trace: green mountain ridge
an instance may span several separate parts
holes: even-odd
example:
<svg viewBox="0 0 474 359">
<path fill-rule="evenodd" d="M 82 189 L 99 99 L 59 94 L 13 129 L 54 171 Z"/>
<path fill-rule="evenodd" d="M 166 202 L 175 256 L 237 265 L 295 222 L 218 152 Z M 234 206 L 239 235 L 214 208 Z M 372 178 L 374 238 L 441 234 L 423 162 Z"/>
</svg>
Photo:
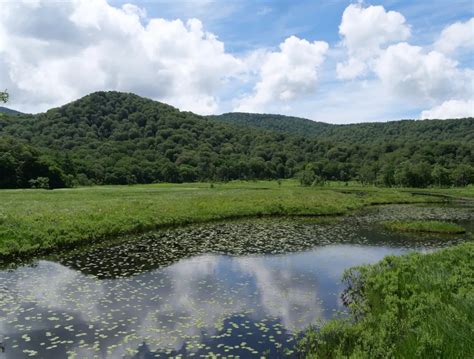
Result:
<svg viewBox="0 0 474 359">
<path fill-rule="evenodd" d="M 0 116 L 0 188 L 10 188 L 48 185 L 40 177 L 49 179 L 49 187 L 68 186 L 74 184 L 126 184 L 162 181 L 174 182 L 206 180 L 261 179 L 287 178 L 307 174 L 309 179 L 344 180 L 358 179 L 370 183 L 396 184 L 424 186 L 436 183 L 469 183 L 472 178 L 470 171 L 474 162 L 474 119 L 434 121 L 400 121 L 388 123 L 341 125 L 326 124 L 287 116 L 234 113 L 208 117 L 181 111 L 169 105 L 128 93 L 111 91 L 93 93 L 63 106 L 35 115 Z M 442 180 L 432 175 L 432 171 L 441 168 Z M 455 179 L 453 173 L 459 166 L 461 174 Z"/>
<path fill-rule="evenodd" d="M 303 118 L 273 114 L 233 113 L 223 113 L 225 114 L 208 116 L 213 119 L 240 126 L 257 128 L 290 133 L 302 136 L 340 141 L 345 140 L 379 142 L 393 140 L 400 136 L 408 136 L 419 139 L 428 140 L 435 137 L 439 140 L 456 138 L 468 141 L 474 140 L 473 118 L 438 120 L 413 120 L 407 119 L 396 121 L 343 124 L 331 124 L 323 122 L 318 122 Z"/>
<path fill-rule="evenodd" d="M 0 106 L 0 114 L 14 115 L 18 115 L 23 114 L 20 112 L 6 107 Z"/>
<path fill-rule="evenodd" d="M 300 135 L 304 136 L 311 135 L 317 135 L 325 132 L 330 127 L 335 126 L 330 124 L 322 122 L 316 122 L 308 119 L 290 116 L 274 114 L 266 114 L 248 113 L 232 112 L 219 115 L 214 115 L 208 116 L 209 118 L 240 126 L 245 126 L 256 127 L 269 130 L 292 133 L 296 135 Z"/>
</svg>

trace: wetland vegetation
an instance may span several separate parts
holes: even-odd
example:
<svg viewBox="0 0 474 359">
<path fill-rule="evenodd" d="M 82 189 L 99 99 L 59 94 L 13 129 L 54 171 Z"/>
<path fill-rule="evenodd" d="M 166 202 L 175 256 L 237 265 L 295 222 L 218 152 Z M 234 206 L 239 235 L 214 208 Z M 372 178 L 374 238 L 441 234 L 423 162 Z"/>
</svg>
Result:
<svg viewBox="0 0 474 359">
<path fill-rule="evenodd" d="M 360 208 L 340 217 L 284 217 L 242 218 L 237 220 L 202 223 L 154 231 L 120 240 L 79 247 L 72 251 L 62 251 L 37 259 L 26 265 L 18 264 L 0 272 L 0 323 L 4 334 L 3 341 L 8 358 L 21 358 L 27 355 L 40 357 L 95 356 L 129 358 L 147 357 L 154 358 L 206 356 L 275 357 L 298 357 L 296 343 L 309 326 L 326 328 L 325 323 L 336 317 L 344 318 L 352 315 L 352 305 L 348 311 L 341 299 L 347 284 L 340 281 L 345 269 L 379 261 L 388 255 L 400 255 L 415 251 L 430 252 L 462 243 L 469 239 L 468 234 L 457 234 L 447 238 L 434 234 L 414 237 L 408 233 L 387 231 L 380 223 L 389 220 L 423 219 L 440 220 L 459 223 L 469 231 L 473 230 L 473 210 L 469 204 L 423 203 L 419 204 L 385 205 Z M 453 289 L 458 282 L 451 278 L 442 289 Z M 459 267 L 458 275 L 469 274 L 467 268 Z M 409 271 L 406 278 L 408 283 L 413 272 Z M 342 297 L 348 302 L 350 297 L 346 294 Z M 467 278 L 459 283 L 463 287 Z"/>
<path fill-rule="evenodd" d="M 388 256 L 378 263 L 349 269 L 344 275 L 344 280 L 347 284 L 343 297 L 349 309 L 350 317 L 331 321 L 319 330 L 310 330 L 299 344 L 309 358 L 413 358 L 417 357 L 426 358 L 474 358 L 474 243 L 470 242 L 429 254 L 414 253 L 402 256 Z"/>
<path fill-rule="evenodd" d="M 466 230 L 461 226 L 453 223 L 439 221 L 389 221 L 384 223 L 385 227 L 391 230 L 411 232 L 420 232 L 422 233 L 431 232 L 448 234 L 465 233 Z"/>
<path fill-rule="evenodd" d="M 322 187 L 301 187 L 296 181 L 289 180 L 280 182 L 272 181 L 245 182 L 241 181 L 210 185 L 206 183 L 180 184 L 163 184 L 132 186 L 89 187 L 49 191 L 45 190 L 0 190 L 0 253 L 4 259 L 35 254 L 47 253 L 59 248 L 71 247 L 81 243 L 92 243 L 128 234 L 141 233 L 158 228 L 223 219 L 276 215 L 281 216 L 303 216 L 340 215 L 371 204 L 427 202 L 445 201 L 442 197 L 427 196 L 400 189 L 368 187 L 335 183 Z M 465 196 L 472 196 L 472 187 L 467 187 L 464 191 Z M 452 190 L 446 189 L 442 193 L 449 195 Z"/>
</svg>

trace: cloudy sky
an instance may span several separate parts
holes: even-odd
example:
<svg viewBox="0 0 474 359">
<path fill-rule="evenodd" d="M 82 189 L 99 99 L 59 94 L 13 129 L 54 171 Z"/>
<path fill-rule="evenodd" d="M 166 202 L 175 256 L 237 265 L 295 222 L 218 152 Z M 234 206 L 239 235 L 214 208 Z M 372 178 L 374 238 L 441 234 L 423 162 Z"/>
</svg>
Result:
<svg viewBox="0 0 474 359">
<path fill-rule="evenodd" d="M 315 120 L 336 123 L 395 120 L 405 118 L 441 118 L 474 116 L 474 3 L 470 0 L 395 0 L 358 2 L 342 0 L 263 1 L 251 0 L 128 0 L 30 0 L 0 0 L 0 88 L 7 88 L 11 97 L 10 107 L 27 112 L 37 112 L 66 103 L 96 90 L 116 90 L 132 92 L 202 114 L 211 114 L 234 111 L 276 113 L 305 117 Z"/>
</svg>

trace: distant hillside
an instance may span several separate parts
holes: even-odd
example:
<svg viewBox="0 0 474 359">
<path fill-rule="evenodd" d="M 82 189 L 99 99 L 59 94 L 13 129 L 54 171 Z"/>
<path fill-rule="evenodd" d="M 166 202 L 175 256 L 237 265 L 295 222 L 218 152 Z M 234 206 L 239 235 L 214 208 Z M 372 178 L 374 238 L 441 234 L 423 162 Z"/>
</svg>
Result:
<svg viewBox="0 0 474 359">
<path fill-rule="evenodd" d="M 360 143 L 381 143 L 389 141 L 424 140 L 451 140 L 474 141 L 474 133 L 473 118 L 445 120 L 405 120 L 388 122 L 364 123 L 341 125 L 336 125 L 313 121 L 302 118 L 268 114 L 232 113 L 226 113 L 221 115 L 208 117 L 227 123 L 247 127 L 252 127 L 290 133 L 303 136 L 340 142 L 350 141 Z"/>
<path fill-rule="evenodd" d="M 9 115 L 22 114 L 21 112 L 15 110 L 0 106 L 0 113 L 9 114 Z"/>
<path fill-rule="evenodd" d="M 207 116 L 210 118 L 228 123 L 246 127 L 250 126 L 282 132 L 286 132 L 303 136 L 312 136 L 321 135 L 334 125 L 321 122 L 317 122 L 306 119 L 281 115 L 242 113 L 236 112 L 234 113 L 227 113 L 215 116 Z"/>
<path fill-rule="evenodd" d="M 171 106 L 132 94 L 116 92 L 96 92 L 73 102 L 37 115 L 0 115 L 0 187 L 48 186 L 60 187 L 75 184 L 120 184 L 209 180 L 254 179 L 273 179 L 303 176 L 306 182 L 330 179 L 345 180 L 358 179 L 364 182 L 391 185 L 426 186 L 432 184 L 464 184 L 472 181 L 472 165 L 474 161 L 474 119 L 439 121 L 402 121 L 386 123 L 339 126 L 282 116 L 237 114 L 207 117 L 181 111 Z"/>
</svg>

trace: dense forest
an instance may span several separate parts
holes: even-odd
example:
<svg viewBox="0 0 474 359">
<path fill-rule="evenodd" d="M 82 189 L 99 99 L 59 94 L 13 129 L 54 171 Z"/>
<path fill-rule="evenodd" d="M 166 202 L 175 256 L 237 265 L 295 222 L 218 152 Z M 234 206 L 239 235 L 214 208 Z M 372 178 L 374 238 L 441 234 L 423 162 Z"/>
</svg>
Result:
<svg viewBox="0 0 474 359">
<path fill-rule="evenodd" d="M 449 120 L 406 120 L 386 122 L 334 125 L 301 118 L 267 114 L 235 113 L 228 113 L 216 116 L 208 116 L 211 118 L 236 125 L 290 133 L 297 135 L 335 142 L 355 142 L 369 144 L 392 142 L 419 141 L 445 141 L 456 140 L 468 142 L 474 141 L 474 127 L 472 118 Z"/>
<path fill-rule="evenodd" d="M 274 115 L 243 114 L 239 113 L 204 117 L 135 95 L 117 92 L 96 92 L 64 106 L 36 115 L 0 113 L 0 188 L 33 187 L 53 188 L 77 185 L 150 183 L 163 181 L 176 182 L 205 180 L 224 181 L 235 179 L 275 179 L 299 177 L 303 184 L 321 184 L 328 180 L 358 180 L 364 183 L 388 186 L 411 186 L 415 187 L 465 185 L 474 182 L 474 119 L 431 121 L 403 121 L 346 125 L 331 125 L 303 119 Z"/>
</svg>

